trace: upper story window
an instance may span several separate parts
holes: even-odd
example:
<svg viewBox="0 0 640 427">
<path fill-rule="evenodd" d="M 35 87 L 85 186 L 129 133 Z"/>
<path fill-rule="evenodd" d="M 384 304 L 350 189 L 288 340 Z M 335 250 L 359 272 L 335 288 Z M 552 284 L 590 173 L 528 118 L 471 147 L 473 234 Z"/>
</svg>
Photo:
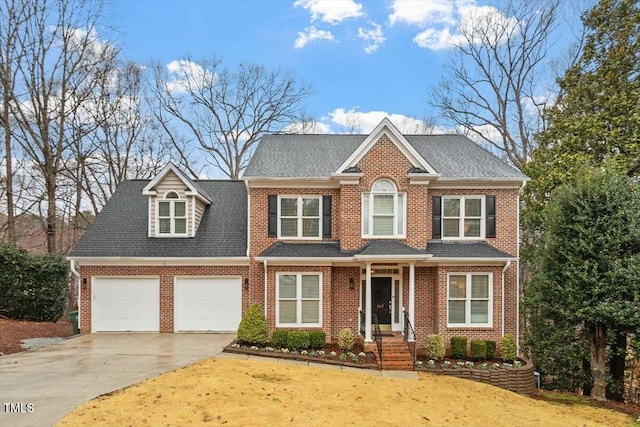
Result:
<svg viewBox="0 0 640 427">
<path fill-rule="evenodd" d="M 316 239 L 322 237 L 322 196 L 279 196 L 278 211 L 278 220 L 279 224 L 278 235 L 279 238 L 305 239 Z"/>
<path fill-rule="evenodd" d="M 484 196 L 469 196 L 459 197 L 447 196 L 442 198 L 442 239 L 480 239 L 484 238 Z"/>
<path fill-rule="evenodd" d="M 156 208 L 157 223 L 156 225 L 157 235 L 166 236 L 186 236 L 187 232 L 187 212 L 186 201 L 180 199 L 178 194 L 174 191 L 168 191 L 165 195 L 163 200 L 157 200 L 157 210 Z"/>
<path fill-rule="evenodd" d="M 363 237 L 404 237 L 405 233 L 405 211 L 405 193 L 398 193 L 395 185 L 390 179 L 379 179 L 373 185 L 370 193 L 363 193 L 362 198 L 362 231 Z"/>
</svg>

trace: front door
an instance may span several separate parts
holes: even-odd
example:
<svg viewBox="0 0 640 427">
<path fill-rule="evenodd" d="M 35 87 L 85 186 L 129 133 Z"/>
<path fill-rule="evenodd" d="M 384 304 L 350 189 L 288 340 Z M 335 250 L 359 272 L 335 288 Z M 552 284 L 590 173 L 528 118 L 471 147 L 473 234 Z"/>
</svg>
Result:
<svg viewBox="0 0 640 427">
<path fill-rule="evenodd" d="M 376 314 L 382 330 L 391 330 L 391 311 L 392 289 L 392 279 L 389 277 L 374 277 L 371 279 L 372 295 L 372 314 Z"/>
</svg>

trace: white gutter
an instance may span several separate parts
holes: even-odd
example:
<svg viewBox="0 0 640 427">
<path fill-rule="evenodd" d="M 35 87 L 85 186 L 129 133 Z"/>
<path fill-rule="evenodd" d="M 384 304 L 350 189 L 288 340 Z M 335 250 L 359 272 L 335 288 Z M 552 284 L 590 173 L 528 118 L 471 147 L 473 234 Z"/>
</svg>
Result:
<svg viewBox="0 0 640 427">
<path fill-rule="evenodd" d="M 264 309 L 265 319 L 267 316 L 267 297 L 268 293 L 267 292 L 268 286 L 267 260 L 265 259 L 263 260 L 264 272 Z"/>
<path fill-rule="evenodd" d="M 68 260 L 82 261 L 84 265 L 159 265 L 163 266 L 170 265 L 221 265 L 225 266 L 230 265 L 247 266 L 250 262 L 250 258 L 245 256 L 231 257 L 115 257 L 79 257 L 67 257 Z"/>
<path fill-rule="evenodd" d="M 509 261 L 507 261 L 503 269 L 502 270 L 502 290 L 501 294 L 502 298 L 501 308 L 502 314 L 502 323 L 501 321 L 502 327 L 501 336 L 505 336 L 505 276 L 506 270 L 510 267 L 511 263 L 510 259 Z"/>
</svg>

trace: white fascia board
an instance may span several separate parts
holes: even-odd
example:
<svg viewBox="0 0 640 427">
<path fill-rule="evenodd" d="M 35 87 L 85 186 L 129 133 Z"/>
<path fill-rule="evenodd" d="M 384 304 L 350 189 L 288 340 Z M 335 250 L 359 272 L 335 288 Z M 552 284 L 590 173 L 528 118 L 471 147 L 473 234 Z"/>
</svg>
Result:
<svg viewBox="0 0 640 427">
<path fill-rule="evenodd" d="M 217 266 L 248 266 L 250 262 L 250 257 L 152 257 L 67 257 L 67 260 L 72 260 L 81 266 L 86 265 L 114 266 L 115 265 L 158 265 L 165 266 L 194 265 Z"/>
<path fill-rule="evenodd" d="M 356 165 L 369 151 L 380 138 L 385 133 L 411 163 L 414 167 L 419 167 L 427 171 L 431 174 L 437 174 L 437 171 L 426 161 L 387 117 L 385 117 L 350 156 L 344 163 L 339 166 L 335 173 L 340 173 L 348 168 Z"/>
<path fill-rule="evenodd" d="M 352 257 L 303 257 L 298 258 L 292 257 L 263 257 L 259 256 L 254 258 L 257 261 L 263 263 L 265 260 L 271 266 L 306 266 L 310 265 L 317 266 L 331 266 L 336 263 L 345 263 L 352 262 Z"/>
<path fill-rule="evenodd" d="M 185 195 L 190 196 L 194 196 L 203 202 L 208 205 L 212 203 L 212 201 L 205 197 L 200 193 L 196 191 L 191 190 L 189 191 L 185 191 Z"/>
<path fill-rule="evenodd" d="M 505 263 L 517 261 L 517 258 L 458 258 L 454 257 L 448 258 L 439 258 L 432 258 L 426 262 L 430 265 L 445 266 L 503 266 Z"/>
<path fill-rule="evenodd" d="M 435 189 L 520 189 L 523 184 L 523 179 L 503 178 L 440 178 L 430 184 L 430 188 Z"/>
<path fill-rule="evenodd" d="M 433 254 L 402 254 L 400 255 L 354 255 L 353 258 L 354 260 L 359 261 L 384 262 L 411 261 L 423 262 L 427 261 L 432 258 Z"/>
<path fill-rule="evenodd" d="M 364 176 L 364 173 L 333 173 L 331 176 L 332 179 L 336 181 L 341 185 L 357 185 L 360 183 L 360 179 Z"/>
<path fill-rule="evenodd" d="M 248 188 L 339 188 L 340 183 L 328 177 L 256 177 L 245 177 L 244 180 Z"/>
<path fill-rule="evenodd" d="M 421 173 L 408 173 L 408 177 L 410 181 L 410 184 L 419 185 L 428 185 L 433 182 L 440 178 L 441 174 Z"/>
</svg>

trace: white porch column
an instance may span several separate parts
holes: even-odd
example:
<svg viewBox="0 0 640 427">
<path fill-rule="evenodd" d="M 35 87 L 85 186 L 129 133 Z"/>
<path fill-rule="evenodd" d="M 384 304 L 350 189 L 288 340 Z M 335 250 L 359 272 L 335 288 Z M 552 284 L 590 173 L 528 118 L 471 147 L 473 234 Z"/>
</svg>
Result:
<svg viewBox="0 0 640 427">
<path fill-rule="evenodd" d="M 366 263 L 366 269 L 365 292 L 366 297 L 365 306 L 365 342 L 372 342 L 372 315 L 371 317 L 372 309 L 371 284 L 371 263 Z"/>
<path fill-rule="evenodd" d="M 409 320 L 415 329 L 414 319 L 415 317 L 415 267 L 414 263 L 410 263 L 409 270 Z M 413 336 L 409 336 L 408 340 L 412 342 L 416 340 Z"/>
</svg>

